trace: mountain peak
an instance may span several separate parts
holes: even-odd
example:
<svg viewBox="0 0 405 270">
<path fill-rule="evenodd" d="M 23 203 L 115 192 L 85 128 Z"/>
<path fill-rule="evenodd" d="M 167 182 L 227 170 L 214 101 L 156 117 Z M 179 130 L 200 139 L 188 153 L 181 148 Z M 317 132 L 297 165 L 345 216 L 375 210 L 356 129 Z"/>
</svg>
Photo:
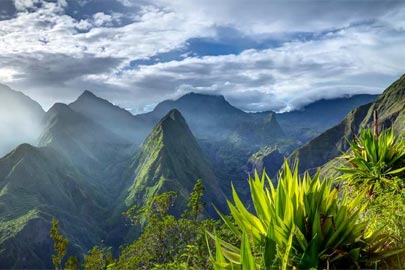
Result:
<svg viewBox="0 0 405 270">
<path fill-rule="evenodd" d="M 215 94 L 208 94 L 192 92 L 189 92 L 178 99 L 190 97 L 195 98 L 210 98 L 214 99 L 225 100 L 225 97 L 223 95 Z"/>
<path fill-rule="evenodd" d="M 82 97 L 94 97 L 98 98 L 94 93 L 89 90 L 84 90 L 84 91 L 79 97 L 79 98 Z"/>
<path fill-rule="evenodd" d="M 89 102 L 94 103 L 109 104 L 107 105 L 115 106 L 112 104 L 107 100 L 99 97 L 89 90 L 84 90 L 83 93 L 72 103 L 68 105 L 71 107 L 73 106 L 70 105 L 79 103 L 82 104 L 89 104 Z M 71 108 L 73 109 L 75 108 Z"/>
<path fill-rule="evenodd" d="M 193 137 L 189 127 L 181 113 L 176 109 L 172 109 L 161 119 L 152 132 L 154 134 L 162 137 L 162 140 L 172 140 L 172 139 L 176 140 L 176 136 L 182 136 L 186 134 L 191 137 Z"/>
<path fill-rule="evenodd" d="M 72 111 L 69 107 L 69 106 L 63 103 L 56 103 L 48 110 L 47 114 L 50 115 L 63 113 L 62 114 L 73 112 Z"/>
<path fill-rule="evenodd" d="M 161 122 L 170 121 L 178 121 L 185 122 L 184 118 L 183 117 L 180 112 L 176 109 L 172 109 L 167 113 L 165 117 L 162 118 Z"/>
<path fill-rule="evenodd" d="M 218 198 L 223 198 L 224 196 L 214 173 L 182 115 L 177 109 L 172 109 L 167 113 L 155 127 L 143 144 L 141 151 L 133 167 L 130 169 L 133 173 L 134 184 L 130 187 L 125 202 L 127 205 L 131 205 L 135 200 L 137 203 L 146 201 L 148 196 L 171 190 L 177 191 L 181 202 L 175 208 L 175 213 L 181 213 L 180 209 L 184 209 L 188 196 L 192 190 L 196 179 L 202 179 L 208 191 L 207 197 L 212 202 L 217 202 Z"/>
<path fill-rule="evenodd" d="M 99 97 L 86 89 L 75 101 L 69 104 L 69 107 L 74 111 L 83 115 L 112 132 L 127 140 L 136 144 L 140 144 L 146 135 L 144 129 L 143 131 L 142 123 L 128 111 L 112 103 L 105 99 Z"/>
<path fill-rule="evenodd" d="M 108 102 L 108 101 L 103 99 L 99 97 L 89 90 L 84 90 L 82 94 L 78 97 L 74 103 L 76 103 L 84 100 L 88 101 L 89 100 L 94 100 Z"/>
<path fill-rule="evenodd" d="M 32 145 L 27 143 L 23 143 L 23 144 L 18 145 L 10 154 L 14 155 L 19 158 L 20 158 L 27 153 L 33 152 L 34 151 L 38 149 Z"/>
</svg>

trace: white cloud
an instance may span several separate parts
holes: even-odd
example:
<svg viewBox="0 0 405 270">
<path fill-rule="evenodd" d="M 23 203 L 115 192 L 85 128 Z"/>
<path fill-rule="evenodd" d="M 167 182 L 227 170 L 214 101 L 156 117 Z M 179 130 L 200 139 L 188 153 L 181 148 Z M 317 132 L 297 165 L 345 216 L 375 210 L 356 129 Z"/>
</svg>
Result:
<svg viewBox="0 0 405 270">
<path fill-rule="evenodd" d="M 353 1 L 337 0 L 252 0 L 197 0 L 193 1 L 185 0 L 150 0 L 154 3 L 159 3 L 164 6 L 169 7 L 178 13 L 183 15 L 210 21 L 218 25 L 225 25 L 232 26 L 242 31 L 248 35 L 255 35 L 291 32 L 316 32 L 340 28 L 350 26 L 351 24 L 374 19 L 384 15 L 388 12 L 397 9 L 398 6 L 403 6 L 402 1 L 384 0 L 357 0 Z"/>
<path fill-rule="evenodd" d="M 18 75 L 18 72 L 16 70 L 9 68 L 0 68 L 0 81 L 4 82 L 5 83 L 11 82 L 15 80 Z"/>
<path fill-rule="evenodd" d="M 236 105 L 246 110 L 287 110 L 296 108 L 322 98 L 333 98 L 348 94 L 371 93 L 380 93 L 387 85 L 404 71 L 405 55 L 398 52 L 405 42 L 405 35 L 393 35 L 392 30 L 377 25 L 353 27 L 330 34 L 318 40 L 289 42 L 278 48 L 262 50 L 247 50 L 238 55 L 190 57 L 180 61 L 174 61 L 146 66 L 142 66 L 138 69 L 125 71 L 120 76 L 114 75 L 93 76 L 88 79 L 102 80 L 122 88 L 133 89 L 133 95 L 141 103 L 152 103 L 165 98 L 175 98 L 189 91 L 205 92 L 225 95 Z"/>
<path fill-rule="evenodd" d="M 112 16 L 104 13 L 102 12 L 98 12 L 93 15 L 93 22 L 95 26 L 111 25 L 111 24 L 113 20 Z"/>
<path fill-rule="evenodd" d="M 39 1 L 41 0 L 15 0 L 14 2 L 15 6 L 18 11 L 27 11 L 25 10 L 35 8 L 35 5 L 41 2 Z"/>
<path fill-rule="evenodd" d="M 55 53 L 78 54 L 88 52 L 101 56 L 125 57 L 132 60 L 146 58 L 161 52 L 166 52 L 184 45 L 187 39 L 198 36 L 214 36 L 214 30 L 210 30 L 211 24 L 185 18 L 171 11 L 151 6 L 144 6 L 140 12 L 133 16 L 133 22 L 119 27 L 112 27 L 114 21 L 120 21 L 120 13 L 107 14 L 102 12 L 95 13 L 90 19 L 79 21 L 60 12 L 64 5 L 59 3 L 42 2 L 42 7 L 32 12 L 20 12 L 16 18 L 0 22 L 0 54 L 29 52 L 33 53 L 40 52 Z M 23 5 L 30 6 L 31 0 L 23 0 L 28 2 Z M 89 31 L 82 34 L 83 30 Z"/>
<path fill-rule="evenodd" d="M 120 0 L 129 10 L 136 5 L 137 13 L 115 13 L 105 10 L 77 19 L 66 14 L 66 9 L 69 5 L 67 1 L 15 0 L 15 6 L 19 12 L 11 19 L 0 21 L 0 79 L 16 88 L 32 93 L 48 105 L 57 100 L 72 99 L 85 88 L 96 90 L 104 96 L 125 107 L 147 108 L 165 98 L 173 98 L 190 91 L 217 93 L 225 94 L 233 103 L 247 110 L 284 109 L 297 107 L 322 97 L 333 97 L 348 93 L 377 93 L 402 72 L 405 65 L 405 56 L 402 52 L 405 39 L 405 8 L 401 1 L 304 1 L 231 0 L 215 1 L 161 0 L 151 1 Z M 217 29 L 221 27 L 235 29 L 241 32 L 241 38 L 247 37 L 259 40 L 269 37 L 277 38 L 284 35 L 293 38 L 279 47 L 259 50 L 247 50 L 237 55 L 193 57 L 193 52 L 184 55 L 183 60 L 160 63 L 128 70 L 129 61 L 150 58 L 159 54 L 185 47 L 190 38 L 217 38 Z M 297 32 L 308 32 L 308 39 L 293 36 Z M 81 1 L 83 7 L 90 1 Z"/>
</svg>

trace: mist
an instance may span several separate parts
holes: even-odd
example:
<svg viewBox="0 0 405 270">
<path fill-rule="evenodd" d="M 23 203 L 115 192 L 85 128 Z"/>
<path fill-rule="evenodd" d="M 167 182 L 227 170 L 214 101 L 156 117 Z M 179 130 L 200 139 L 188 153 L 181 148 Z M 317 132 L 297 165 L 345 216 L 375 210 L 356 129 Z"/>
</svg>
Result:
<svg viewBox="0 0 405 270">
<path fill-rule="evenodd" d="M 38 138 L 42 130 L 41 123 L 44 113 L 44 111 L 39 104 L 27 96 L 20 92 L 13 90 L 6 86 L 0 84 L 0 157 L 2 157 L 11 151 L 19 145 L 23 143 L 27 143 L 35 145 Z"/>
</svg>

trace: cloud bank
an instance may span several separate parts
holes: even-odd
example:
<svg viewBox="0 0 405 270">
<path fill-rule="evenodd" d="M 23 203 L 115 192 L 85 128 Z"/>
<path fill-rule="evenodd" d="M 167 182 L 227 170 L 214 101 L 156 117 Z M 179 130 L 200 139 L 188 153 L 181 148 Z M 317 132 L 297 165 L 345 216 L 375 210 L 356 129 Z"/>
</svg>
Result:
<svg viewBox="0 0 405 270">
<path fill-rule="evenodd" d="M 405 40 L 405 4 L 401 1 L 369 1 L 365 0 L 345 1 L 298 0 L 294 1 L 234 0 L 215 1 L 159 0 L 155 1 L 109 0 L 54 1 L 36 0 L 7 0 L 0 3 L 0 81 L 22 91 L 36 99 L 46 108 L 56 101 L 68 102 L 72 100 L 86 88 L 136 113 L 152 109 L 153 105 L 167 98 L 175 98 L 190 91 L 224 95 L 233 104 L 247 111 L 273 110 L 282 111 L 295 109 L 321 98 L 331 98 L 349 94 L 366 93 L 379 93 L 391 82 L 404 72 L 405 58 L 403 51 Z"/>
</svg>

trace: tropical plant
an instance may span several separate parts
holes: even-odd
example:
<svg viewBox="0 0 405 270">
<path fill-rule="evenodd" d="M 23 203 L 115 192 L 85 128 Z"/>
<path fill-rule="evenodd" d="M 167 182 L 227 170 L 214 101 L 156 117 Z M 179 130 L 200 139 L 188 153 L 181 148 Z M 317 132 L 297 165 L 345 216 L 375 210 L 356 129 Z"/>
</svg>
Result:
<svg viewBox="0 0 405 270">
<path fill-rule="evenodd" d="M 318 173 L 312 177 L 307 173 L 301 177 L 296 166 L 293 171 L 285 160 L 283 168 L 278 177 L 278 187 L 274 187 L 269 177 L 264 173 L 260 176 L 256 173 L 253 178 L 249 178 L 249 183 L 252 201 L 255 213 L 250 212 L 241 201 L 235 189 L 233 187 L 233 203 L 228 201 L 230 212 L 235 221 L 235 227 L 226 216 L 220 214 L 224 221 L 234 233 L 242 240 L 239 247 L 231 244 L 214 234 L 210 234 L 216 243 L 215 254 L 210 255 L 216 270 L 231 269 L 253 270 L 258 269 L 306 269 L 326 267 L 345 268 L 365 266 L 375 263 L 398 252 L 384 249 L 391 241 L 383 235 L 373 231 L 366 232 L 367 224 L 360 219 L 366 207 L 360 203 L 362 195 L 352 200 L 344 197 L 340 198 L 338 188 L 333 186 L 333 181 L 329 179 L 321 179 Z"/>
<path fill-rule="evenodd" d="M 343 181 L 351 185 L 358 187 L 364 187 L 369 191 L 369 195 L 373 195 L 375 188 L 380 188 L 386 190 L 398 190 L 404 187 L 405 181 L 405 141 L 403 137 L 395 136 L 393 129 L 382 130 L 379 134 L 375 131 L 373 132 L 371 128 L 361 129 L 353 141 L 348 141 L 351 150 L 341 156 L 346 162 L 339 170 L 342 174 L 338 180 Z"/>
</svg>

